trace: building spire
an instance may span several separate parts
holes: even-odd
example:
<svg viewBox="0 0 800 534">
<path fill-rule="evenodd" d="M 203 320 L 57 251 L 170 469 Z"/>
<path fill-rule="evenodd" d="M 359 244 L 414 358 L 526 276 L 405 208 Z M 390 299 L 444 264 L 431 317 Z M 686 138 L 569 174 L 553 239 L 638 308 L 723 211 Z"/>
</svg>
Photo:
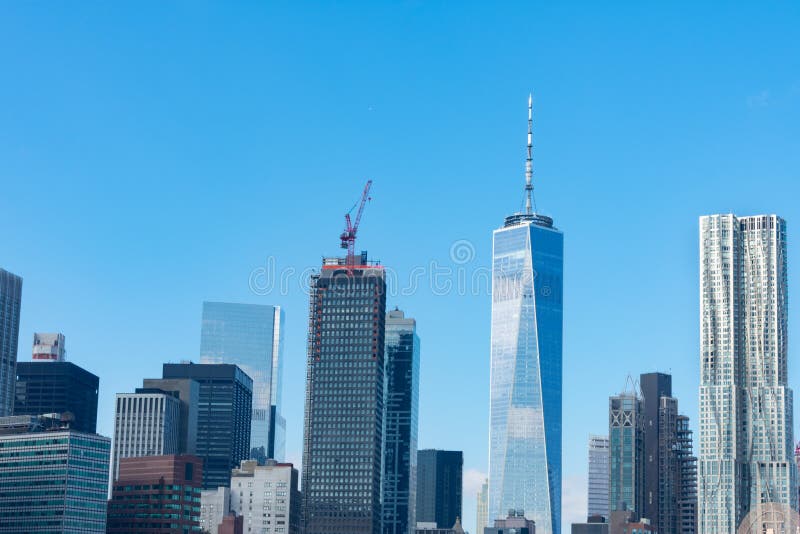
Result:
<svg viewBox="0 0 800 534">
<path fill-rule="evenodd" d="M 526 196 L 526 214 L 532 214 L 532 193 L 533 189 L 532 178 L 533 173 L 532 152 L 532 139 L 533 135 L 532 128 L 532 93 L 529 93 L 528 108 L 528 122 L 527 145 L 527 155 L 525 169 L 525 176 L 526 182 L 525 186 Z"/>
</svg>

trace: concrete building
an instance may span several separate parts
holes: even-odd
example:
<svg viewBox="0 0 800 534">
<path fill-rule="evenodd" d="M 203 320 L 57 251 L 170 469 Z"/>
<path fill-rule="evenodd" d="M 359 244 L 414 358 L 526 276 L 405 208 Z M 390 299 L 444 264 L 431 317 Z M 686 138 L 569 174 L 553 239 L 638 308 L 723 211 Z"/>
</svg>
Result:
<svg viewBox="0 0 800 534">
<path fill-rule="evenodd" d="M 237 467 L 241 461 L 249 458 L 253 383 L 250 377 L 238 366 L 230 364 L 203 364 L 184 363 L 180 364 L 163 364 L 162 376 L 165 379 L 190 379 L 199 383 L 199 399 L 196 448 L 196 454 L 204 460 L 204 476 L 203 489 L 209 489 L 230 485 L 230 471 Z"/>
<path fill-rule="evenodd" d="M 110 439 L 96 434 L 80 432 L 67 428 L 60 418 L 41 416 L 11 416 L 0 418 L 0 519 L 0 533 L 50 534 L 54 532 L 100 534 L 106 532 L 106 509 L 110 452 Z"/>
<path fill-rule="evenodd" d="M 386 279 L 382 266 L 369 264 L 365 251 L 360 256 L 351 258 L 352 264 L 344 258 L 324 258 L 321 272 L 311 277 L 303 458 L 303 510 L 305 534 L 381 534 L 382 515 L 381 494 L 384 411 Z"/>
<path fill-rule="evenodd" d="M 489 500 L 489 518 L 496 519 L 510 509 L 523 509 L 535 522 L 541 534 L 561 534 L 562 425 L 563 262 L 563 235 L 553 224 L 552 218 L 534 212 L 532 208 L 532 99 L 528 100 L 528 157 L 526 163 L 526 211 L 507 216 L 502 227 L 493 231 L 490 387 Z"/>
<path fill-rule="evenodd" d="M 609 517 L 609 441 L 608 436 L 591 435 L 589 439 L 588 450 L 588 516 Z"/>
<path fill-rule="evenodd" d="M 453 526 L 449 528 L 438 528 L 435 523 L 429 522 L 418 522 L 414 530 L 413 528 L 414 534 L 466 534 L 461 524 L 460 518 L 457 518 Z"/>
<path fill-rule="evenodd" d="M 301 495 L 298 488 L 298 472 L 292 464 L 278 463 L 273 460 L 267 460 L 266 465 L 260 466 L 255 460 L 242 462 L 240 469 L 233 470 L 231 478 L 230 508 L 231 512 L 244 518 L 243 523 L 246 532 L 257 534 L 301 534 Z"/>
<path fill-rule="evenodd" d="M 733 214 L 701 216 L 699 227 L 700 263 L 700 427 L 698 465 L 699 533 L 704 534 L 727 534 L 735 531 L 742 520 L 761 503 L 796 506 L 797 470 L 793 456 L 793 393 L 788 384 L 788 303 L 786 225 L 783 219 L 775 215 L 740 217 Z"/>
<path fill-rule="evenodd" d="M 119 475 L 113 486 L 112 497 L 108 504 L 108 534 L 131 534 L 135 533 L 182 534 L 199 531 L 200 504 L 203 464 L 199 457 L 188 455 L 164 455 L 120 459 Z"/>
<path fill-rule="evenodd" d="M 527 519 L 523 510 L 509 510 L 506 519 L 495 519 L 493 527 L 486 527 L 483 532 L 485 534 L 536 534 L 536 526 L 533 520 Z"/>
<path fill-rule="evenodd" d="M 218 534 L 244 534 L 244 518 L 241 516 L 237 516 L 232 514 L 224 517 L 218 528 Z"/>
<path fill-rule="evenodd" d="M 257 459 L 262 465 L 267 458 L 284 461 L 285 421 L 281 415 L 284 313 L 280 306 L 216 302 L 203 302 L 200 353 L 200 362 L 206 364 L 236 364 L 253 380 L 253 390 L 249 458 Z"/>
<path fill-rule="evenodd" d="M 60 333 L 34 333 L 32 356 L 32 361 L 50 361 L 61 362 L 65 361 L 65 336 Z"/>
<path fill-rule="evenodd" d="M 585 523 L 573 523 L 571 526 L 571 534 L 609 534 L 609 525 L 606 521 L 605 517 L 598 515 L 590 515 Z"/>
<path fill-rule="evenodd" d="M 36 415 L 50 413 L 70 413 L 73 417 L 71 428 L 78 431 L 90 433 L 96 433 L 99 385 L 99 377 L 71 362 L 54 360 L 50 361 L 17 362 L 16 373 L 14 414 L 19 415 Z"/>
<path fill-rule="evenodd" d="M 676 532 L 680 534 L 696 534 L 697 530 L 697 459 L 693 454 L 693 447 L 692 432 L 689 427 L 689 417 L 680 414 L 677 419 L 677 425 L 675 449 L 675 468 L 677 469 L 675 494 L 677 498 L 677 507 Z"/>
<path fill-rule="evenodd" d="M 384 397 L 383 496 L 382 500 L 383 514 L 383 534 L 407 534 L 416 523 L 416 498 L 417 450 L 420 340 L 416 333 L 416 320 L 405 317 L 404 312 L 397 309 L 387 312 L 385 327 L 385 388 Z"/>
<path fill-rule="evenodd" d="M 418 452 L 417 480 L 417 496 L 416 507 L 417 523 L 426 522 L 433 523 L 439 528 L 450 528 L 462 514 L 463 456 L 463 451 L 450 451 L 427 449 Z"/>
<path fill-rule="evenodd" d="M 482 485 L 480 490 L 477 495 L 476 502 L 476 525 L 475 534 L 482 534 L 484 528 L 489 526 L 488 509 L 488 478 Z"/>
<path fill-rule="evenodd" d="M 0 417 L 12 415 L 15 391 L 15 372 L 17 359 L 22 283 L 22 278 L 0 268 Z"/>
<path fill-rule="evenodd" d="M 197 453 L 197 445 L 198 423 L 200 402 L 199 397 L 200 387 L 199 383 L 191 379 L 165 379 L 143 379 L 143 388 L 153 390 L 159 390 L 177 397 L 180 402 L 180 414 L 179 453 L 192 455 Z"/>
<path fill-rule="evenodd" d="M 218 529 L 224 518 L 230 514 L 230 488 L 225 486 L 221 486 L 215 489 L 201 491 L 200 502 L 200 529 L 209 534 L 219 534 Z"/>
<path fill-rule="evenodd" d="M 121 459 L 132 457 L 175 455 L 180 452 L 180 400 L 174 395 L 155 389 L 137 388 L 135 393 L 117 393 L 116 398 L 114 442 L 111 483 L 119 477 L 119 467 Z"/>
</svg>

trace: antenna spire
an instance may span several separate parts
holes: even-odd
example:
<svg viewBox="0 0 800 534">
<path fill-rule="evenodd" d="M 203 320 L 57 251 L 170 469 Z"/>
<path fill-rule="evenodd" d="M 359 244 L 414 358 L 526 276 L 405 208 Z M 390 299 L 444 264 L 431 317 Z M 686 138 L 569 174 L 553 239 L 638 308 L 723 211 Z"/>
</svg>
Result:
<svg viewBox="0 0 800 534">
<path fill-rule="evenodd" d="M 527 155 L 525 169 L 525 175 L 526 183 L 525 187 L 526 195 L 526 214 L 532 214 L 532 193 L 533 189 L 532 178 L 533 173 L 532 150 L 532 140 L 533 136 L 532 127 L 532 93 L 529 93 L 528 108 L 528 122 L 527 145 Z"/>
</svg>

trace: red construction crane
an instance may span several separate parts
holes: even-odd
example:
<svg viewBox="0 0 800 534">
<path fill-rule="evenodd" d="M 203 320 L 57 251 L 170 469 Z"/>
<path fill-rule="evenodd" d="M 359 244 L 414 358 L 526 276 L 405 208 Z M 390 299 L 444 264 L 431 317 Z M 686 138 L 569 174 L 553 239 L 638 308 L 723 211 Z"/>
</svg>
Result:
<svg viewBox="0 0 800 534">
<path fill-rule="evenodd" d="M 363 191 L 354 223 L 351 224 L 350 212 L 345 215 L 345 220 L 346 224 L 345 229 L 340 236 L 341 242 L 341 248 L 347 249 L 346 260 L 346 265 L 355 265 L 355 253 L 354 255 L 356 235 L 366 202 L 371 199 L 369 193 L 372 184 L 372 180 L 368 180 Z M 350 211 L 355 208 L 355 205 Z"/>
</svg>

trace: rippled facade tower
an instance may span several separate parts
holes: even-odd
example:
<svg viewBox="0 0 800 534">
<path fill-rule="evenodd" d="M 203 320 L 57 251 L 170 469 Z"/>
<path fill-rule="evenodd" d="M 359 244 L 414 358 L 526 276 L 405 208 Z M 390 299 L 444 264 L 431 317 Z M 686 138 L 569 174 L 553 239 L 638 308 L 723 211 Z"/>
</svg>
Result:
<svg viewBox="0 0 800 534">
<path fill-rule="evenodd" d="M 774 214 L 744 217 L 727 214 L 700 217 L 700 337 L 701 341 L 700 420 L 698 470 L 698 525 L 700 534 L 734 533 L 748 513 L 767 503 L 797 507 L 796 467 L 793 456 L 793 396 L 787 378 L 787 275 L 786 226 L 784 220 Z"/>
<path fill-rule="evenodd" d="M 489 483 L 489 521 L 505 517 L 509 509 L 524 510 L 525 516 L 535 521 L 537 534 L 559 534 L 561 525 L 562 361 L 562 322 L 563 234 L 554 227 L 551 218 L 537 214 L 532 210 L 531 103 L 529 98 L 528 158 L 526 168 L 526 187 L 527 199 L 525 212 L 506 217 L 504 226 L 493 232 Z"/>
</svg>

